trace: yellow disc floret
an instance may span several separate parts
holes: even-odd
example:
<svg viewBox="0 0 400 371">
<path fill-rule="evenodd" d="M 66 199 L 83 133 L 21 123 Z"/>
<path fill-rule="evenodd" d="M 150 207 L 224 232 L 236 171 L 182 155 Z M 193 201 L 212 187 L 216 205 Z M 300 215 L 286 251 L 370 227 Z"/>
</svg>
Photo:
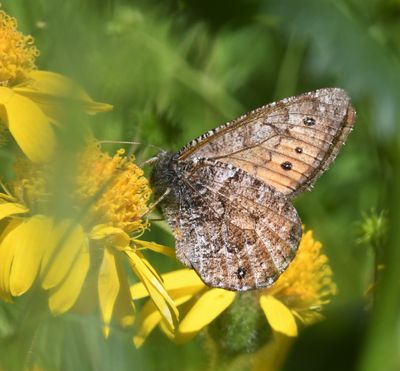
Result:
<svg viewBox="0 0 400 371">
<path fill-rule="evenodd" d="M 151 195 L 151 191 L 148 180 L 144 177 L 143 170 L 134 163 L 134 158 L 125 156 L 123 149 L 118 150 L 116 154 L 112 157 L 106 153 L 102 152 L 94 142 L 86 150 L 81 157 L 78 172 L 76 192 L 74 196 L 78 205 L 92 199 L 93 201 L 88 215 L 91 220 L 87 220 L 87 224 L 99 224 L 104 223 L 121 229 L 128 233 L 134 231 L 142 231 L 146 223 L 143 219 L 144 214 L 148 211 L 147 204 Z"/>
<path fill-rule="evenodd" d="M 321 253 L 322 244 L 314 239 L 311 231 L 307 231 L 303 236 L 300 243 L 297 254 L 287 270 L 283 273 L 275 284 L 270 289 L 264 290 L 269 294 L 274 296 L 283 302 L 298 315 L 298 318 L 305 322 L 313 322 L 319 311 L 323 305 L 329 302 L 329 298 L 336 293 L 336 286 L 332 279 L 332 271 L 329 265 L 327 256 Z"/>
<path fill-rule="evenodd" d="M 30 36 L 26 36 L 17 31 L 17 24 L 16 19 L 6 14 L 4 11 L 0 11 L 0 86 L 12 86 L 24 80 L 29 72 L 35 68 L 35 58 L 40 53 L 34 45 L 34 39 Z"/>
<path fill-rule="evenodd" d="M 75 214 L 69 217 L 79 217 L 85 230 L 89 231 L 96 225 L 102 224 L 121 229 L 127 233 L 136 232 L 140 234 L 147 226 L 148 222 L 144 217 L 148 210 L 147 204 L 151 195 L 151 191 L 148 180 L 144 177 L 143 170 L 135 164 L 133 157 L 124 156 L 124 149 L 119 149 L 113 157 L 102 151 L 96 142 L 92 142 L 82 151 L 77 154 L 77 168 L 73 171 L 72 178 L 66 173 L 64 183 L 73 184 L 73 190 L 64 195 Z M 48 214 L 52 212 L 51 208 L 54 202 L 55 193 L 50 180 L 60 172 L 48 165 L 33 166 L 30 162 L 23 159 L 17 162 L 16 171 L 18 180 L 12 184 L 12 192 L 21 203 L 27 205 L 33 213 L 39 213 Z"/>
</svg>

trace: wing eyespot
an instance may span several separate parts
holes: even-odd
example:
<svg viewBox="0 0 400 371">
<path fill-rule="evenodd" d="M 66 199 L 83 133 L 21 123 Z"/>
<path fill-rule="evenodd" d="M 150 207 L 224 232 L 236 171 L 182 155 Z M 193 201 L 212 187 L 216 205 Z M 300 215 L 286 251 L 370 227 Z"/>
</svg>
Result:
<svg viewBox="0 0 400 371">
<path fill-rule="evenodd" d="M 282 169 L 285 169 L 283 170 L 288 171 L 292 169 L 293 168 L 293 164 L 291 162 L 287 161 L 283 162 L 281 165 Z"/>
<path fill-rule="evenodd" d="M 245 278 L 246 274 L 246 272 L 244 268 L 243 267 L 239 267 L 237 271 L 237 276 L 240 280 Z"/>
<path fill-rule="evenodd" d="M 314 126 L 316 123 L 315 119 L 311 117 L 306 117 L 303 121 L 303 123 L 307 126 Z"/>
</svg>

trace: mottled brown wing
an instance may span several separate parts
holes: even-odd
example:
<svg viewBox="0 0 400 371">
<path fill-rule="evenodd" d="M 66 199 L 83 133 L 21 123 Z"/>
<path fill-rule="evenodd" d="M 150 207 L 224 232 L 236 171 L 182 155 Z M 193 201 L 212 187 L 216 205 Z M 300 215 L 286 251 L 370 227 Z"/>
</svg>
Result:
<svg viewBox="0 0 400 371">
<path fill-rule="evenodd" d="M 343 90 L 335 88 L 327 88 L 289 98 L 261 107 L 242 116 L 192 141 L 179 152 L 180 160 L 188 160 L 198 157 L 214 159 L 231 164 L 241 169 L 272 186 L 284 194 L 292 196 L 310 187 L 334 159 L 352 127 L 355 120 L 355 112 L 350 103 L 349 97 Z"/>
<path fill-rule="evenodd" d="M 272 187 L 231 165 L 211 160 L 200 159 L 180 164 L 183 182 L 179 190 L 179 203 L 167 203 L 162 206 L 164 214 L 173 229 L 176 240 L 176 250 L 177 258 L 189 267 L 194 268 L 205 283 L 210 286 L 240 291 L 270 286 L 288 266 L 296 251 L 301 237 L 301 223 L 296 211 L 286 197 Z"/>
</svg>

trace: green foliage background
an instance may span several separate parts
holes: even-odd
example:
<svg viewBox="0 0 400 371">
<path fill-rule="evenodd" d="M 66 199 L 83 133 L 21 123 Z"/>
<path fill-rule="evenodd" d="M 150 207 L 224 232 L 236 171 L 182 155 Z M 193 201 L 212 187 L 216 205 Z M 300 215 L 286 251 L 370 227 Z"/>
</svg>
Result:
<svg viewBox="0 0 400 371">
<path fill-rule="evenodd" d="M 130 1 L 126 0 L 7 0 L 2 2 L 3 9 L 18 19 L 21 31 L 34 36 L 41 55 L 37 62 L 39 68 L 59 72 L 73 78 L 86 88 L 95 99 L 113 104 L 114 112 L 90 118 L 91 127 L 97 138 L 111 140 L 135 140 L 175 151 L 191 139 L 253 108 L 278 99 L 323 87 L 338 86 L 348 91 L 357 110 L 358 118 L 355 129 L 332 168 L 319 180 L 313 191 L 302 195 L 295 202 L 304 223 L 324 245 L 340 291 L 326 311 L 326 321 L 305 330 L 295 345 L 286 365 L 286 370 L 400 370 L 400 293 L 398 264 L 400 260 L 399 216 L 400 32 L 400 1 L 324 0 L 237 0 L 216 2 L 209 0 Z M 12 306 L 0 305 L 0 367 L 20 369 L 28 357 L 37 357 L 48 370 L 191 370 L 206 369 L 208 364 L 201 338 L 182 346 L 171 344 L 157 329 L 140 351 L 131 344 L 131 333 L 115 329 L 107 342 L 102 338 L 97 317 L 70 315 L 60 318 L 44 318 L 38 331 L 33 336 L 29 331 L 31 303 L 28 297 Z M 387 217 L 390 233 L 377 243 L 359 242 L 363 229 L 376 234 L 376 227 L 365 222 L 363 215 L 378 217 L 382 211 Z M 375 257 L 373 247 L 379 249 L 386 267 L 376 294 L 373 309 L 364 294 L 373 279 Z M 147 238 L 173 246 L 171 237 L 155 225 Z M 178 265 L 153 254 L 150 258 L 162 273 Z M 147 158 L 155 151 L 141 145 L 138 158 Z M 8 154 L 1 152 L 2 162 Z"/>
</svg>

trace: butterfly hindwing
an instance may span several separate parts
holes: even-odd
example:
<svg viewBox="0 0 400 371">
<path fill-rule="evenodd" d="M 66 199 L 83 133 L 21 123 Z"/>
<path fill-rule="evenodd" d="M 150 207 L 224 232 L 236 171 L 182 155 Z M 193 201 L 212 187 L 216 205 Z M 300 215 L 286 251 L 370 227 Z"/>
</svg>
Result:
<svg viewBox="0 0 400 371">
<path fill-rule="evenodd" d="M 310 187 L 334 159 L 351 129 L 355 119 L 355 112 L 350 103 L 348 95 L 342 89 L 330 88 L 315 91 L 287 99 L 261 107 L 194 140 L 179 152 L 179 158 L 183 161 L 199 157 L 209 158 L 234 165 L 277 189 L 285 195 L 292 196 Z"/>
<path fill-rule="evenodd" d="M 270 286 L 286 268 L 295 254 L 301 235 L 301 223 L 296 211 L 290 202 L 279 192 L 243 171 L 231 165 L 212 160 L 201 159 L 185 162 L 174 163 L 175 170 L 180 174 L 179 195 L 172 197 L 173 202 L 166 202 L 162 205 L 163 213 L 173 229 L 176 240 L 176 250 L 177 258 L 190 267 L 194 268 L 207 285 L 233 290 L 245 290 Z M 180 202 L 174 202 L 178 197 Z"/>
</svg>

